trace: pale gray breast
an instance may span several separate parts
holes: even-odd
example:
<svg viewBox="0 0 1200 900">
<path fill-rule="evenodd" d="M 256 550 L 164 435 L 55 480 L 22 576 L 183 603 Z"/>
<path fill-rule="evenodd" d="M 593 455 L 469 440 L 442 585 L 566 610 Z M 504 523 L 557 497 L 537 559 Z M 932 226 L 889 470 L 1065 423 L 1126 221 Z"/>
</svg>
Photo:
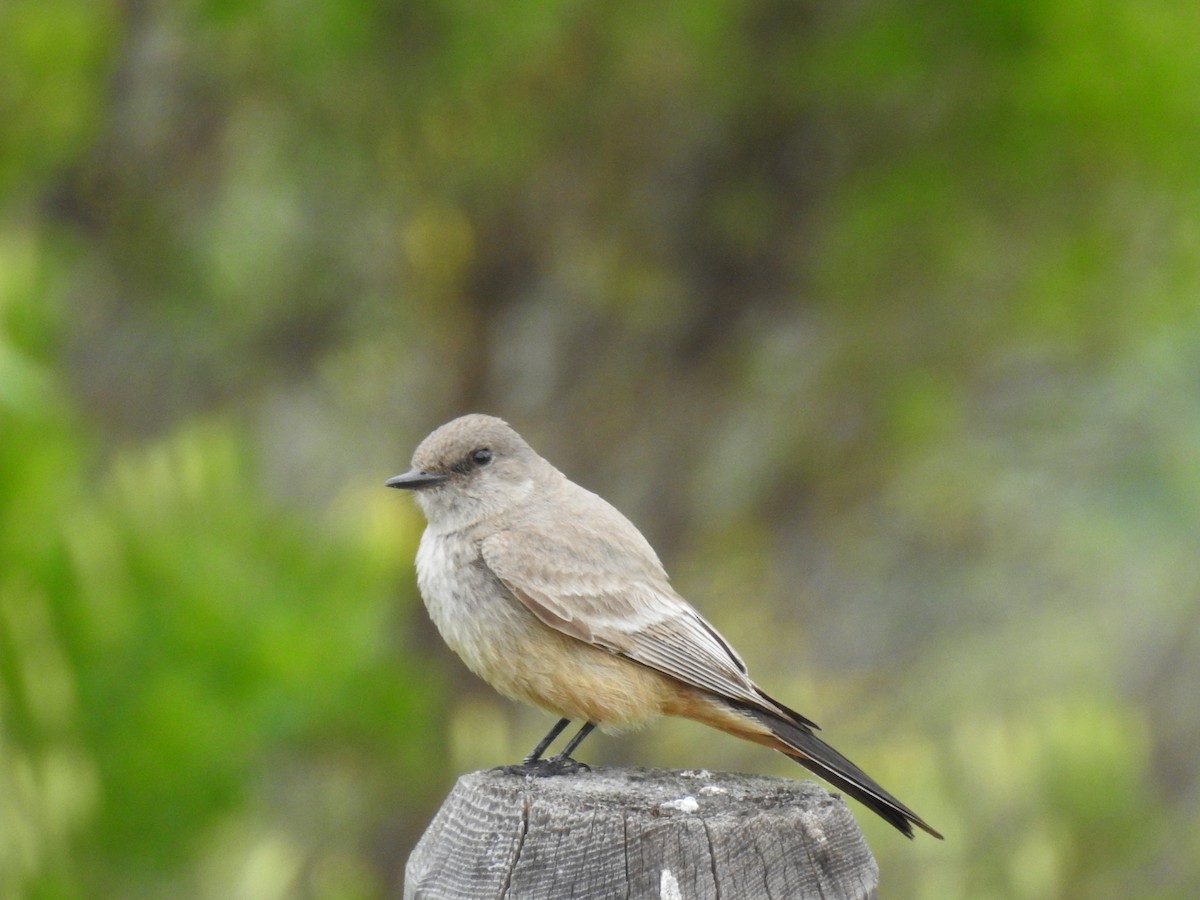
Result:
<svg viewBox="0 0 1200 900">
<path fill-rule="evenodd" d="M 446 534 L 427 528 L 421 537 L 416 560 L 418 585 L 430 616 L 445 641 L 477 673 L 486 656 L 492 656 L 497 644 L 511 643 L 517 635 L 528 633 L 531 614 L 517 603 L 481 559 L 477 542 L 460 532 Z"/>
</svg>

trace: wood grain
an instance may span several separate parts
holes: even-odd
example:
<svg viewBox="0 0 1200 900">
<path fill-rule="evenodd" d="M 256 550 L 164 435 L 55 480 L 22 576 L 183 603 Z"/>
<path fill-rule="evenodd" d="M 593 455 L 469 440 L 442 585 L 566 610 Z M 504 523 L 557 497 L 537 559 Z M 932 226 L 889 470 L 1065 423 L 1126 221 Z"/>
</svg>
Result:
<svg viewBox="0 0 1200 900">
<path fill-rule="evenodd" d="M 786 900 L 797 898 L 875 898 L 879 870 L 852 815 L 841 798 L 808 781 L 685 770 L 599 768 L 548 777 L 535 776 L 520 767 L 506 767 L 462 776 L 407 861 L 403 896 L 408 900 L 557 900 L 597 898 L 652 898 L 688 900 Z"/>
</svg>

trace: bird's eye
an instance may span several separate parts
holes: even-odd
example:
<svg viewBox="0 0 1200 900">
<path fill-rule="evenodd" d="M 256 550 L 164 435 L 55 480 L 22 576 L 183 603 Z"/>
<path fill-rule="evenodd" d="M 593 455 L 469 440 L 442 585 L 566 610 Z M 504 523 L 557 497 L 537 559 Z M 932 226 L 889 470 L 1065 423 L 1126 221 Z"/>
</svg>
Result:
<svg viewBox="0 0 1200 900">
<path fill-rule="evenodd" d="M 474 464 L 478 466 L 483 466 L 489 464 L 493 457 L 493 452 L 488 448 L 485 447 L 474 450 L 471 455 L 471 459 Z"/>
</svg>

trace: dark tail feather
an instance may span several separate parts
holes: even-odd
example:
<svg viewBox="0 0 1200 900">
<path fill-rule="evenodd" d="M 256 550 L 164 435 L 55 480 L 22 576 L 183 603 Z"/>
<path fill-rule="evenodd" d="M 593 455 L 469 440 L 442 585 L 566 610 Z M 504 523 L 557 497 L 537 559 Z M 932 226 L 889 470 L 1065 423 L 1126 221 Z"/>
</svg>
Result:
<svg viewBox="0 0 1200 900">
<path fill-rule="evenodd" d="M 909 837 L 913 837 L 913 824 L 940 840 L 944 837 L 925 822 L 915 813 L 891 795 L 852 762 L 815 736 L 806 724 L 790 722 L 768 712 L 750 707 L 743 707 L 745 712 L 767 727 L 782 742 L 796 752 L 785 752 L 792 758 L 860 802 Z"/>
</svg>

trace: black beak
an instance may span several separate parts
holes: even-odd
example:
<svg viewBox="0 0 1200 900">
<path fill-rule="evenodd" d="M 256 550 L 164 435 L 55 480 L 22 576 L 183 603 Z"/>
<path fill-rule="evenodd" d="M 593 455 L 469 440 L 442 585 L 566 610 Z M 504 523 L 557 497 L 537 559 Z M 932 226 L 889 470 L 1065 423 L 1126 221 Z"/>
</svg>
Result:
<svg viewBox="0 0 1200 900">
<path fill-rule="evenodd" d="M 427 472 L 419 470 L 411 470 L 411 471 L 392 477 L 385 482 L 385 486 L 401 489 L 416 490 L 439 484 L 445 481 L 449 476 L 445 474 Z"/>
</svg>

